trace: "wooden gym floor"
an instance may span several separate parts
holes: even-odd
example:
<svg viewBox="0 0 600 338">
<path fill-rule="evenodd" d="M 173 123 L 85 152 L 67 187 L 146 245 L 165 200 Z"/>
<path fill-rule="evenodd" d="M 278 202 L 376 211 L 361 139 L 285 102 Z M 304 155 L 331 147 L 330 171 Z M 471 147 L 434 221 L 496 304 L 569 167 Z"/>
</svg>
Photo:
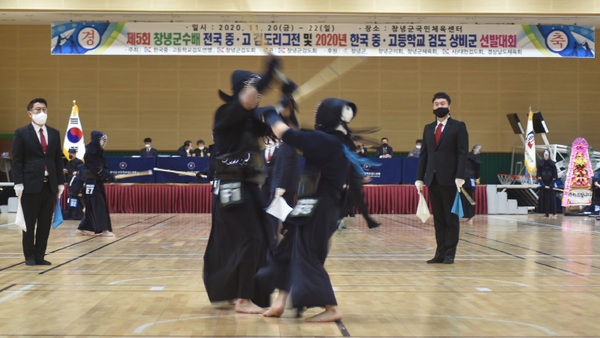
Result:
<svg viewBox="0 0 600 338">
<path fill-rule="evenodd" d="M 462 224 L 458 253 L 454 265 L 429 265 L 424 262 L 434 255 L 434 233 L 431 220 L 422 225 L 414 215 L 375 215 L 383 224 L 379 229 L 368 230 L 362 218 L 346 218 L 347 229 L 335 233 L 326 267 L 330 274 L 344 317 L 340 323 L 305 323 L 290 310 L 280 319 L 253 315 L 236 314 L 230 305 L 209 303 L 202 282 L 202 259 L 210 228 L 210 214 L 112 214 L 116 239 L 75 236 L 76 221 L 68 221 L 51 232 L 47 258 L 53 265 L 28 267 L 23 262 L 20 233 L 12 224 L 15 214 L 0 214 L 0 337 L 336 337 L 341 336 L 370 337 L 426 336 L 465 337 L 600 336 L 600 223 L 591 218 L 575 217 L 544 218 L 538 215 L 520 216 L 477 216 L 473 225 Z M 316 313 L 321 309 L 310 309 L 303 317 Z"/>
</svg>

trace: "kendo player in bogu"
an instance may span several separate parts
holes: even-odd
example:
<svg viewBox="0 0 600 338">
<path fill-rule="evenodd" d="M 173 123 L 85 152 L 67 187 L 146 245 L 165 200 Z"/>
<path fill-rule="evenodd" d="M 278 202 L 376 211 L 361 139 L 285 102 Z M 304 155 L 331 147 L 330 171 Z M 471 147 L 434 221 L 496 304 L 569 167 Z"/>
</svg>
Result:
<svg viewBox="0 0 600 338">
<path fill-rule="evenodd" d="M 540 191 L 537 213 L 543 213 L 545 218 L 546 217 L 556 218 L 556 191 L 554 190 L 558 177 L 555 162 L 550 159 L 550 152 L 547 148 L 543 153 L 543 159 L 538 162 L 537 167 L 537 179 L 540 186 Z"/>
<path fill-rule="evenodd" d="M 235 301 L 235 311 L 243 313 L 263 313 L 270 303 L 270 293 L 262 292 L 254 280 L 254 276 L 258 269 L 266 264 L 267 250 L 274 236 L 272 228 L 267 225 L 265 209 L 266 203 L 259 187 L 264 181 L 264 157 L 259 145 L 259 138 L 265 136 L 270 132 L 270 128 L 254 117 L 253 113 L 260 101 L 260 93 L 266 89 L 279 60 L 273 57 L 269 60 L 267 72 L 262 76 L 248 71 L 236 70 L 231 77 L 233 96 L 219 91 L 220 96 L 225 102 L 215 113 L 213 132 L 215 143 L 211 157 L 215 156 L 215 169 L 213 185 L 213 221 L 204 257 L 203 279 L 210 301 Z"/>
<path fill-rule="evenodd" d="M 95 234 L 102 234 L 103 237 L 116 237 L 112 232 L 112 226 L 106 199 L 106 195 L 104 186 L 104 182 L 111 182 L 115 181 L 114 175 L 110 173 L 108 164 L 106 160 L 104 148 L 107 143 L 107 135 L 100 131 L 93 131 L 91 134 L 91 142 L 86 147 L 86 152 L 84 156 L 85 163 L 83 173 L 85 180 L 85 188 L 86 222 L 90 222 Z M 92 228 L 83 228 L 80 226 L 77 230 L 90 231 Z M 82 231 L 81 234 L 86 234 Z"/>
<path fill-rule="evenodd" d="M 256 111 L 265 122 L 270 125 L 276 136 L 302 153 L 306 160 L 297 193 L 298 203 L 288 217 L 288 221 L 296 225 L 289 269 L 279 272 L 289 274 L 289 285 L 279 286 L 279 294 L 273 306 L 265 315 L 278 317 L 283 313 L 287 295 L 291 294 L 292 304 L 295 308 L 314 307 L 324 307 L 325 311 L 307 319 L 308 322 L 328 322 L 341 320 L 342 314 L 337 302 L 329 276 L 324 266 L 328 251 L 328 242 L 337 228 L 337 221 L 342 207 L 350 162 L 358 166 L 358 157 L 344 144 L 352 144 L 350 130 L 346 125 L 355 117 L 357 109 L 354 103 L 334 98 L 327 98 L 318 104 L 315 114 L 315 130 L 295 130 L 286 125 L 275 111 L 267 109 Z M 284 111 L 281 116 L 287 116 Z"/>
</svg>

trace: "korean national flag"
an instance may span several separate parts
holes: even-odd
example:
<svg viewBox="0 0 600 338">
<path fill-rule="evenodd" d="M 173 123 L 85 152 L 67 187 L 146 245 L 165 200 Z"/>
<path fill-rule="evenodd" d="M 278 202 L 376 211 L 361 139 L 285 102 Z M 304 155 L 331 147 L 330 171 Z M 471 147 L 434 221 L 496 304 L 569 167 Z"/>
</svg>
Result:
<svg viewBox="0 0 600 338">
<path fill-rule="evenodd" d="M 77 152 L 76 155 L 78 159 L 83 159 L 85 152 L 85 145 L 82 127 L 80 120 L 78 106 L 76 105 L 76 101 L 73 101 L 73 106 L 67 129 L 64 140 L 63 147 L 63 152 L 66 158 L 68 158 L 68 152 L 70 148 L 75 148 Z"/>
</svg>

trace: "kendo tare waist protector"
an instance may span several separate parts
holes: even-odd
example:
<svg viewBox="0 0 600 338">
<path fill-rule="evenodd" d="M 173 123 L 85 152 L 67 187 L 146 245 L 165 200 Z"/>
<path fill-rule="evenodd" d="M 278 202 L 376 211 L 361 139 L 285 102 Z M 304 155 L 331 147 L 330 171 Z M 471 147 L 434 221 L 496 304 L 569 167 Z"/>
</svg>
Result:
<svg viewBox="0 0 600 338">
<path fill-rule="evenodd" d="M 257 152 L 238 152 L 236 153 L 228 153 L 216 158 L 215 165 L 215 178 L 219 179 L 222 182 L 248 182 L 262 185 L 265 180 L 265 164 L 262 154 Z"/>
</svg>

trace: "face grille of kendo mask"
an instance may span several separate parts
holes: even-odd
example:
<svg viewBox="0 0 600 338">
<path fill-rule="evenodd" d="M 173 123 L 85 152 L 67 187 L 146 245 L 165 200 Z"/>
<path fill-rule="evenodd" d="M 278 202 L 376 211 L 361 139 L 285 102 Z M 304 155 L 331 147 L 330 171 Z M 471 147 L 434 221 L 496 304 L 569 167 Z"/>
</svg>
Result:
<svg viewBox="0 0 600 338">
<path fill-rule="evenodd" d="M 107 143 L 107 135 L 105 134 L 103 134 L 100 139 L 100 143 L 99 141 L 101 147 L 104 148 Z"/>
</svg>

